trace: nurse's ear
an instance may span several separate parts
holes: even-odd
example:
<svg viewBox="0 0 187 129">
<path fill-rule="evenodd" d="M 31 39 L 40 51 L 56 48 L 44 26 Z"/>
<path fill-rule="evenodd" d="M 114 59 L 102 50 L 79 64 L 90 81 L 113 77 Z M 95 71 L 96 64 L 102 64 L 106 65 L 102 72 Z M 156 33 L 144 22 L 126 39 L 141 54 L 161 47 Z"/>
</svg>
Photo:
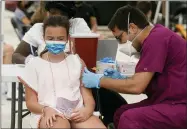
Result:
<svg viewBox="0 0 187 129">
<path fill-rule="evenodd" d="M 137 34 L 139 29 L 138 26 L 133 23 L 130 23 L 129 26 L 129 30 L 130 34 Z"/>
</svg>

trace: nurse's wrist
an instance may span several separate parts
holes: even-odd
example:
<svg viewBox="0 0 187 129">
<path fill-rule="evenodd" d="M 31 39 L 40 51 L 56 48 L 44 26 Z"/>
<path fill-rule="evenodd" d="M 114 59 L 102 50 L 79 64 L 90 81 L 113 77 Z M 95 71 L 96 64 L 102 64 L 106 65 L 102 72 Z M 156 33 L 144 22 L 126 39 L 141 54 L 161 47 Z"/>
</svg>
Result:
<svg viewBox="0 0 187 129">
<path fill-rule="evenodd" d="M 104 76 L 102 75 L 98 75 L 98 79 L 99 78 L 97 87 L 99 90 L 100 86 L 100 83 L 102 79 Z"/>
<path fill-rule="evenodd" d="M 99 83 L 97 88 L 98 88 L 102 87 L 102 83 L 103 85 L 102 81 L 105 80 L 103 79 L 107 77 L 103 76 L 99 79 Z"/>
</svg>

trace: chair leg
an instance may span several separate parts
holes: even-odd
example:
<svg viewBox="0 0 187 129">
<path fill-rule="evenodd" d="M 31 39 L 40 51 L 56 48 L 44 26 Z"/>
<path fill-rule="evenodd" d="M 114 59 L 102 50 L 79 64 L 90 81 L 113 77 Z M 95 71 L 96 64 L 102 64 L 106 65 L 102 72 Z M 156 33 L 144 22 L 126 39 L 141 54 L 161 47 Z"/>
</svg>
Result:
<svg viewBox="0 0 187 129">
<path fill-rule="evenodd" d="M 26 113 L 22 115 L 22 119 L 23 118 L 30 114 L 30 111 L 26 112 Z"/>
<path fill-rule="evenodd" d="M 19 83 L 19 89 L 18 102 L 18 129 L 22 129 L 22 110 L 23 96 L 23 87 L 21 83 Z"/>
<path fill-rule="evenodd" d="M 28 109 L 22 109 L 22 112 L 28 112 Z M 14 112 L 17 113 L 18 113 L 18 109 L 17 111 Z"/>
<path fill-rule="evenodd" d="M 16 84 L 14 81 L 12 84 L 12 94 L 11 107 L 11 129 L 15 129 L 15 117 L 16 103 Z"/>
</svg>

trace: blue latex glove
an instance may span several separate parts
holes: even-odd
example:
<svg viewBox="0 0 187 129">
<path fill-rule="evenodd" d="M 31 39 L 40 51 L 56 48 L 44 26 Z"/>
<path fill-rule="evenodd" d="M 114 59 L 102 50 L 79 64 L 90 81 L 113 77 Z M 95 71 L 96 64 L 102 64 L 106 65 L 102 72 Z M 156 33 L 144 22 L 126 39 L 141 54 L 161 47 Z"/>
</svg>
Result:
<svg viewBox="0 0 187 129">
<path fill-rule="evenodd" d="M 106 57 L 102 59 L 101 58 L 100 62 L 105 63 L 115 63 L 115 62 L 112 58 L 108 57 Z"/>
<path fill-rule="evenodd" d="M 107 77 L 115 79 L 123 79 L 128 78 L 126 76 L 122 75 L 121 75 L 119 71 L 115 70 L 112 68 L 107 68 L 109 69 L 105 69 L 104 72 L 104 76 Z"/>
<path fill-rule="evenodd" d="M 100 78 L 104 76 L 103 75 L 97 74 L 91 72 L 86 68 L 85 67 L 84 72 L 82 76 L 82 81 L 83 83 L 86 88 L 100 88 L 99 84 L 100 82 Z"/>
</svg>

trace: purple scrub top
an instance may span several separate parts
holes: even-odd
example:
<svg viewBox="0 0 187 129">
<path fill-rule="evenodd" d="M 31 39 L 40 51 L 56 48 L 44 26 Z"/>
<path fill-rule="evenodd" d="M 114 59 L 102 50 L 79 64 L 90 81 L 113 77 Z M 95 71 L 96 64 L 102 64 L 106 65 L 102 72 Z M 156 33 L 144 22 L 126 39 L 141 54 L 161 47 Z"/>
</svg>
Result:
<svg viewBox="0 0 187 129">
<path fill-rule="evenodd" d="M 155 73 L 151 81 L 145 91 L 147 95 L 149 100 L 154 104 L 161 103 L 168 103 L 172 104 L 183 103 L 187 103 L 187 88 L 186 83 L 187 79 L 186 74 L 186 44 L 187 44 L 185 40 L 176 34 L 172 31 L 168 29 L 163 26 L 158 24 L 152 29 L 149 35 L 144 41 L 142 45 L 142 49 L 140 53 L 141 55 L 140 59 L 136 67 L 135 73 L 142 72 L 153 72 Z"/>
</svg>

